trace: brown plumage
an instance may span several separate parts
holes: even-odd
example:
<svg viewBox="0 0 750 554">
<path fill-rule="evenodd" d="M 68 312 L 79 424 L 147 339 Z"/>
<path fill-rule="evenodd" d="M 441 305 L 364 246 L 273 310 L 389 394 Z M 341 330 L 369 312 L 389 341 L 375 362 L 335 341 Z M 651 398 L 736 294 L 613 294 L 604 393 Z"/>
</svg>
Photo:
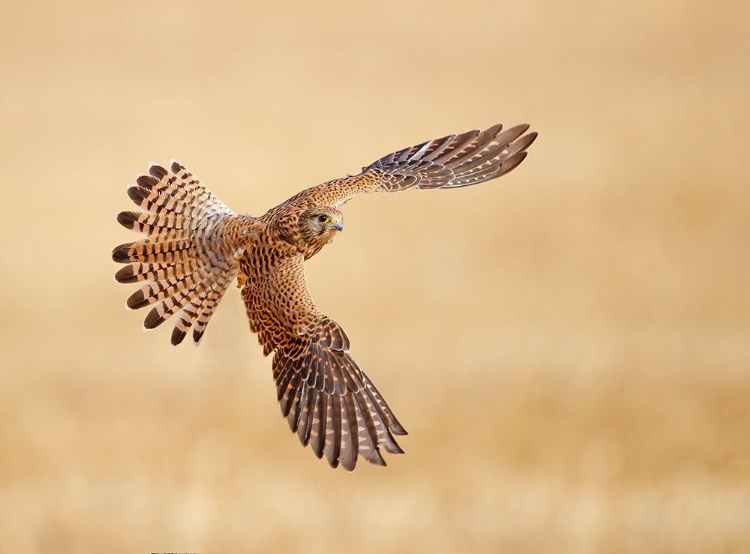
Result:
<svg viewBox="0 0 750 554">
<path fill-rule="evenodd" d="M 380 451 L 403 453 L 393 436 L 407 434 L 373 384 L 349 354 L 349 340 L 342 328 L 315 306 L 305 280 L 304 261 L 319 252 L 342 229 L 343 217 L 339 209 L 348 200 L 367 193 L 470 186 L 504 175 L 520 164 L 537 133 L 526 133 L 529 125 L 520 125 L 503 131 L 500 124 L 483 131 L 474 131 L 430 141 L 389 154 L 365 168 L 360 174 L 331 181 L 303 191 L 259 217 L 235 214 L 194 177 L 185 167 L 174 161 L 168 170 L 155 164 L 127 192 L 141 211 L 120 213 L 117 219 L 122 226 L 148 236 L 143 240 L 121 245 L 113 250 L 113 260 L 126 265 L 115 274 L 118 282 L 142 284 L 127 300 L 128 308 L 152 307 L 144 320 L 144 329 L 154 328 L 176 314 L 171 343 L 180 344 L 191 329 L 194 342 L 199 344 L 210 318 L 230 284 L 237 278 L 253 333 L 257 333 L 265 355 L 273 354 L 273 375 L 282 412 L 304 446 L 309 444 L 319 458 L 325 455 L 330 466 L 354 469 L 359 455 L 372 464 L 386 465 Z"/>
</svg>

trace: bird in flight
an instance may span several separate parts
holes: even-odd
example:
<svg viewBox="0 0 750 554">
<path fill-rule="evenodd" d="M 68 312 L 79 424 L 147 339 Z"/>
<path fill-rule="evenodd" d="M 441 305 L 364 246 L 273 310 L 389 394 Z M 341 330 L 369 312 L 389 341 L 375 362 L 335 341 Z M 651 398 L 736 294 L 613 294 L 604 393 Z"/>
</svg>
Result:
<svg viewBox="0 0 750 554">
<path fill-rule="evenodd" d="M 123 211 L 116 218 L 123 227 L 145 235 L 145 239 L 116 246 L 112 254 L 113 261 L 125 264 L 115 275 L 117 282 L 141 284 L 127 300 L 128 309 L 151 308 L 145 318 L 144 329 L 153 329 L 174 316 L 171 344 L 179 345 L 191 330 L 194 343 L 199 345 L 210 319 L 230 284 L 236 279 L 244 300 L 251 331 L 256 334 L 266 356 L 273 353 L 272 366 L 281 412 L 304 446 L 310 445 L 318 458 L 325 456 L 330 466 L 353 470 L 360 456 L 372 464 L 386 465 L 381 452 L 404 453 L 393 436 L 408 434 L 374 385 L 349 354 L 350 342 L 343 328 L 316 307 L 307 286 L 303 262 L 316 254 L 343 229 L 342 205 L 353 198 L 374 192 L 396 192 L 411 189 L 446 189 L 470 186 L 505 175 L 521 163 L 537 135 L 525 123 L 505 130 L 500 123 L 483 131 L 476 130 L 432 140 L 396 151 L 367 166 L 359 174 L 330 181 L 302 191 L 259 217 L 236 214 L 175 160 L 166 168 L 154 164 L 126 193 L 141 211 Z"/>
</svg>

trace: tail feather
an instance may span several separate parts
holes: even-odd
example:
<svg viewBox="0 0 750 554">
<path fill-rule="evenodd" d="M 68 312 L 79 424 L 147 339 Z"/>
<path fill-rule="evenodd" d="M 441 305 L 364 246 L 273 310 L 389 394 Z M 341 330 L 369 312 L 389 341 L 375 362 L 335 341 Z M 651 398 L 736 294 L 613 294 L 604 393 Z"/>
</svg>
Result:
<svg viewBox="0 0 750 554">
<path fill-rule="evenodd" d="M 131 263 L 118 271 L 115 276 L 116 280 L 121 283 L 134 283 L 144 281 L 159 281 L 171 278 L 179 278 L 194 272 L 198 268 L 198 264 L 196 260 L 192 259 L 184 263 L 174 264 L 160 264 L 156 263 L 150 264 L 138 262 Z"/>
<path fill-rule="evenodd" d="M 186 290 L 190 291 L 196 288 L 199 284 L 203 282 L 209 273 L 202 268 L 194 272 L 178 278 L 169 278 L 162 280 L 154 281 L 150 281 L 145 284 L 128 298 L 127 303 L 128 307 L 132 309 L 137 309 L 175 296 Z"/>
<path fill-rule="evenodd" d="M 151 165 L 148 176 L 142 176 L 137 179 L 138 186 L 129 188 L 128 193 L 131 198 L 142 210 L 157 213 L 164 209 L 177 213 L 184 213 L 194 217 L 200 215 L 200 219 L 209 219 L 218 214 L 234 214 L 228 207 L 204 186 L 183 166 L 173 160 L 170 167 L 171 172 L 158 165 Z"/>
<path fill-rule="evenodd" d="M 144 213 L 138 212 L 126 211 L 118 214 L 117 220 L 123 226 L 133 231 L 148 235 L 158 234 L 172 230 L 174 234 L 180 234 L 187 235 L 184 231 L 204 229 L 208 226 L 208 221 L 200 219 L 193 219 L 187 216 L 168 212 L 166 213 Z"/>
<path fill-rule="evenodd" d="M 179 290 L 170 296 L 164 295 L 163 299 L 157 302 L 156 304 L 147 315 L 144 321 L 144 328 L 149 329 L 156 328 L 178 311 L 182 310 L 188 303 L 198 296 L 208 286 L 204 279 L 195 283 L 191 288 Z"/>
<path fill-rule="evenodd" d="M 237 255 L 241 250 L 234 241 L 238 217 L 185 168 L 176 162 L 172 162 L 169 169 L 156 165 L 149 167 L 149 174 L 139 176 L 135 185 L 128 188 L 128 196 L 142 211 L 123 211 L 116 218 L 123 227 L 145 235 L 145 239 L 120 245 L 113 250 L 112 260 L 126 265 L 115 274 L 116 281 L 123 283 L 138 283 L 142 286 L 127 299 L 127 307 L 134 309 L 152 306 L 144 321 L 144 329 L 155 328 L 177 313 L 171 339 L 172 344 L 176 345 L 182 342 L 192 326 L 194 342 L 200 342 L 210 319 L 227 289 L 238 273 Z"/>
<path fill-rule="evenodd" d="M 180 198 L 166 195 L 157 190 L 139 186 L 132 186 L 127 189 L 128 195 L 135 205 L 145 212 L 156 213 L 164 209 L 178 214 L 189 212 L 190 206 Z"/>
<path fill-rule="evenodd" d="M 217 281 L 208 293 L 205 299 L 201 304 L 197 315 L 194 319 L 193 334 L 193 340 L 196 345 L 200 343 L 210 319 L 221 300 L 224 294 L 234 278 L 235 275 L 231 275 L 227 272 L 223 272 L 219 277 Z"/>
<path fill-rule="evenodd" d="M 172 345 L 177 345 L 184 339 L 191 327 L 193 328 L 193 341 L 197 346 L 200 342 L 210 319 L 219 303 L 234 277 L 229 267 L 223 266 L 215 266 L 209 276 L 203 281 L 199 291 L 188 304 L 182 307 L 176 319 L 171 339 Z"/>
<path fill-rule="evenodd" d="M 179 238 L 175 239 L 170 236 L 161 237 L 157 235 L 143 241 L 123 244 L 115 248 L 112 255 L 114 261 L 121 263 L 133 262 L 151 264 L 169 264 L 184 263 L 196 258 L 198 253 L 193 241 L 188 238 Z"/>
<path fill-rule="evenodd" d="M 171 343 L 175 346 L 183 341 L 190 328 L 207 305 L 208 299 L 211 289 L 204 288 L 187 306 L 183 307 L 179 314 L 172 332 Z"/>
</svg>

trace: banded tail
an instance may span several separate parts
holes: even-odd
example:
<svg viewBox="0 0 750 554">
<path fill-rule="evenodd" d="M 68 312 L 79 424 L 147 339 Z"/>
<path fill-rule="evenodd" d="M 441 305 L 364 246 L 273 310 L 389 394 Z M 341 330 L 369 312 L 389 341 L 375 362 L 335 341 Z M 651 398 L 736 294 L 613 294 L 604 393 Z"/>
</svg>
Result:
<svg viewBox="0 0 750 554">
<path fill-rule="evenodd" d="M 144 321 L 144 330 L 155 328 L 177 313 L 171 340 L 172 345 L 180 344 L 192 327 L 194 344 L 199 344 L 210 319 L 228 287 L 238 274 L 237 257 L 243 253 L 243 234 L 247 234 L 249 216 L 238 216 L 206 188 L 183 166 L 173 160 L 168 170 L 158 165 L 151 165 L 148 175 L 138 176 L 136 185 L 127 189 L 128 195 L 141 211 L 126 211 L 118 214 L 117 220 L 124 227 L 145 235 L 145 239 L 120 245 L 113 250 L 112 257 L 115 262 L 127 264 L 114 275 L 119 283 L 142 283 L 141 287 L 127 299 L 128 309 L 151 308 Z"/>
</svg>

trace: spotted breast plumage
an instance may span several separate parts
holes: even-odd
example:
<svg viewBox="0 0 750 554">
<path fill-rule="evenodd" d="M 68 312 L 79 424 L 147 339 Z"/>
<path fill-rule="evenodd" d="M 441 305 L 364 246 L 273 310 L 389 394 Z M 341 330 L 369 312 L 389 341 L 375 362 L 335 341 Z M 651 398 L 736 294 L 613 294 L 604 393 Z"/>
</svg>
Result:
<svg viewBox="0 0 750 554">
<path fill-rule="evenodd" d="M 256 333 L 265 355 L 273 354 L 272 365 L 281 411 L 304 446 L 309 444 L 319 459 L 325 456 L 330 466 L 353 470 L 360 456 L 373 464 L 386 465 L 381 452 L 404 453 L 393 437 L 407 433 L 371 381 L 349 354 L 350 342 L 344 330 L 315 306 L 305 280 L 304 261 L 318 253 L 344 227 L 340 207 L 349 200 L 367 193 L 471 186 L 504 175 L 521 163 L 537 135 L 524 124 L 505 130 L 499 124 L 483 131 L 473 131 L 429 141 L 390 154 L 365 167 L 360 174 L 330 181 L 301 192 L 259 217 L 235 214 L 184 167 L 175 161 L 167 168 L 154 165 L 128 189 L 128 196 L 141 210 L 121 212 L 117 219 L 122 226 L 147 236 L 142 240 L 117 246 L 111 257 L 124 265 L 115 275 L 118 282 L 141 284 L 126 302 L 130 309 L 150 307 L 143 328 L 152 329 L 174 316 L 171 343 L 178 346 L 192 329 L 192 340 L 198 345 L 215 310 L 229 286 L 236 280 L 244 301 L 252 332 Z"/>
</svg>

